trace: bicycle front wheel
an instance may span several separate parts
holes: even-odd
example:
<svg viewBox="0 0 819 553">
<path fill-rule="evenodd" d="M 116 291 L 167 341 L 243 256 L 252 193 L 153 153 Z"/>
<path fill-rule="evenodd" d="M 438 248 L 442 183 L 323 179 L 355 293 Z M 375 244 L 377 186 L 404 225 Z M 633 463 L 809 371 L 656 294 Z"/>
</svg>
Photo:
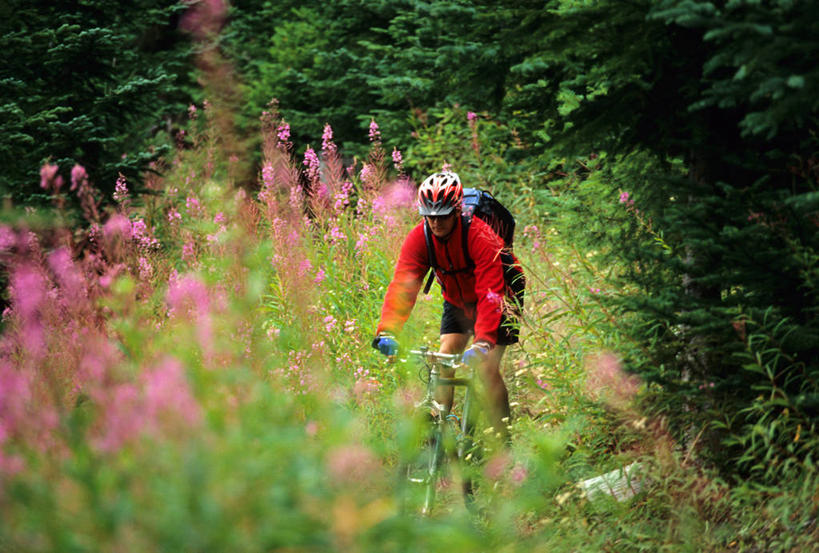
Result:
<svg viewBox="0 0 819 553">
<path fill-rule="evenodd" d="M 399 476 L 401 480 L 400 484 L 402 488 L 402 504 L 406 510 L 416 512 L 426 516 L 430 514 L 434 505 L 437 486 L 441 477 L 441 467 L 443 462 L 444 454 L 442 426 L 439 421 L 429 421 L 408 458 L 403 461 Z"/>
</svg>

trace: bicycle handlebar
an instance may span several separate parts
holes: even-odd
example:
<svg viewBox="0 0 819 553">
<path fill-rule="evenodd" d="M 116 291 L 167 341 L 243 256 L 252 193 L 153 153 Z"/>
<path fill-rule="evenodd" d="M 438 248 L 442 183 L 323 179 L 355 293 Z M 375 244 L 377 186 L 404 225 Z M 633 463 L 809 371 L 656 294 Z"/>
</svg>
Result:
<svg viewBox="0 0 819 553">
<path fill-rule="evenodd" d="M 445 366 L 454 368 L 461 365 L 462 358 L 462 354 L 450 354 L 431 351 L 424 349 L 418 350 L 410 350 L 408 353 L 413 356 L 419 357 L 427 361 L 437 362 L 438 363 Z"/>
</svg>

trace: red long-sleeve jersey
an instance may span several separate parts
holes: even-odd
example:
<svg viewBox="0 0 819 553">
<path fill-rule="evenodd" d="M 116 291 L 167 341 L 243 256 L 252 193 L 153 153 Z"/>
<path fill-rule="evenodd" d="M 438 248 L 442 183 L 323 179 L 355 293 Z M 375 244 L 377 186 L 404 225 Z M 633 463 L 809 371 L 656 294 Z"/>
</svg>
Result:
<svg viewBox="0 0 819 553">
<path fill-rule="evenodd" d="M 467 239 L 469 254 L 474 264 L 474 270 L 459 270 L 467 267 L 462 240 L 463 225 L 459 216 L 453 231 L 444 241 L 431 235 L 437 265 L 450 273 L 436 270 L 436 277 L 442 288 L 444 299 L 465 311 L 468 318 L 475 320 L 475 341 L 482 340 L 494 345 L 497 339 L 497 332 L 501 318 L 501 303 L 506 290 L 500 253 L 504 245 L 502 239 L 483 221 L 476 217 L 472 219 Z M 377 332 L 397 332 L 403 327 L 411 312 L 430 266 L 422 221 L 409 232 L 402 246 L 396 266 L 394 276 L 386 292 Z"/>
</svg>

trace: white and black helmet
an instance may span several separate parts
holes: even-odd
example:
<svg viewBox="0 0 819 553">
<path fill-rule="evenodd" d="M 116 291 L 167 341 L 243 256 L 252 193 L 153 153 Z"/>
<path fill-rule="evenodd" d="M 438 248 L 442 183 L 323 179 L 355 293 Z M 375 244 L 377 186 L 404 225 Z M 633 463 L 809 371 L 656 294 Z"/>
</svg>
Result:
<svg viewBox="0 0 819 553">
<path fill-rule="evenodd" d="M 425 179 L 418 190 L 418 205 L 420 216 L 442 216 L 447 215 L 460 206 L 463 198 L 463 188 L 459 177 L 457 173 L 447 171 L 433 174 Z"/>
</svg>

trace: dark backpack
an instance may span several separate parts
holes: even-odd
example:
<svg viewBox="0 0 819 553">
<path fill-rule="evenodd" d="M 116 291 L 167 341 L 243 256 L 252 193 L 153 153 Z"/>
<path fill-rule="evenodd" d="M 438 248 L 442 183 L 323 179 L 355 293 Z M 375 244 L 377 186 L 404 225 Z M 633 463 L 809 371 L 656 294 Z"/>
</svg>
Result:
<svg viewBox="0 0 819 553">
<path fill-rule="evenodd" d="M 468 188 L 463 190 L 464 194 L 461 213 L 462 223 L 462 246 L 467 266 L 456 270 L 446 270 L 438 265 L 432 243 L 432 235 L 425 220 L 424 225 L 424 233 L 431 272 L 424 288 L 424 294 L 428 294 L 437 270 L 446 275 L 466 271 L 472 271 L 475 266 L 468 250 L 468 234 L 473 216 L 481 219 L 488 224 L 503 241 L 505 246 L 500 255 L 504 269 L 504 277 L 507 287 L 517 295 L 519 287 L 522 291 L 523 281 L 521 272 L 515 265 L 512 250 L 515 226 L 515 220 L 511 213 L 487 191 L 472 188 Z"/>
</svg>

